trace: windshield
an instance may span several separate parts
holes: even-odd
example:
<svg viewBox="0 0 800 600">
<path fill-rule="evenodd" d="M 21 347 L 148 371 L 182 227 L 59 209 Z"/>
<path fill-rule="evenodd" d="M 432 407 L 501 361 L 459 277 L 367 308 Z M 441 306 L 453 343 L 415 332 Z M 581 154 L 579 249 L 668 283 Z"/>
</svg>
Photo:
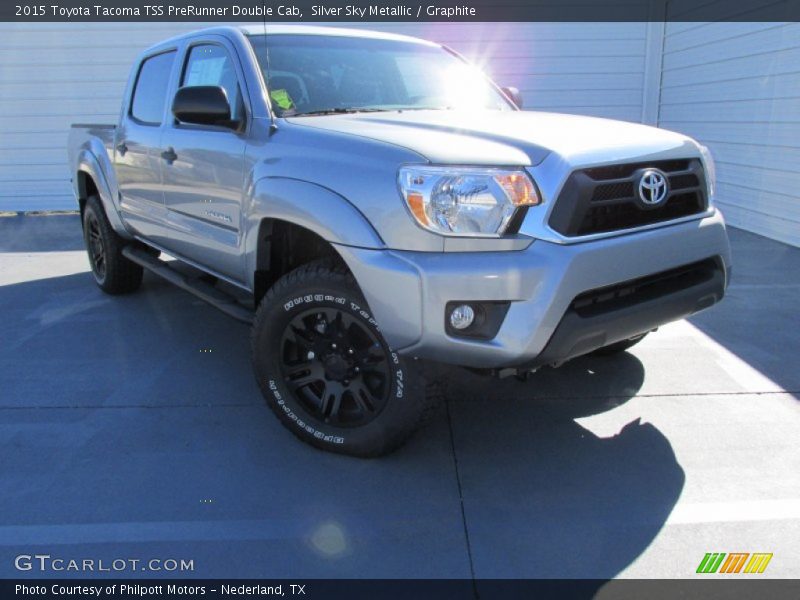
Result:
<svg viewBox="0 0 800 600">
<path fill-rule="evenodd" d="M 249 36 L 267 83 L 273 110 L 281 117 L 344 112 L 437 109 L 469 109 L 514 110 L 510 104 L 482 72 L 440 47 L 404 41 L 321 35 L 274 35 Z"/>
</svg>

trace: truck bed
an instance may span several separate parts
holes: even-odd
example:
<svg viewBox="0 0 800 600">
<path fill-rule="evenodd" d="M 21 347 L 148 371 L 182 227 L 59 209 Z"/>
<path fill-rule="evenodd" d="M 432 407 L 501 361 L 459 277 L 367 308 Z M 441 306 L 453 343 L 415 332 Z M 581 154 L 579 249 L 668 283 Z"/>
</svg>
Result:
<svg viewBox="0 0 800 600">
<path fill-rule="evenodd" d="M 89 129 L 116 129 L 116 125 L 112 124 L 92 123 L 72 123 L 70 128 Z"/>
</svg>

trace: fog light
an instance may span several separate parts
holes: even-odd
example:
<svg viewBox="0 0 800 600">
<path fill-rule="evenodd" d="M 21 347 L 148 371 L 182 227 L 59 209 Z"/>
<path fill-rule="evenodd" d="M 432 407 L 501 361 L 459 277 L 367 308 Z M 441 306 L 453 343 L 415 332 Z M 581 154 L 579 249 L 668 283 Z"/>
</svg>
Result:
<svg viewBox="0 0 800 600">
<path fill-rule="evenodd" d="M 457 330 L 463 330 L 469 327 L 473 322 L 475 318 L 475 313 L 472 307 L 466 304 L 464 305 L 460 305 L 453 309 L 449 317 L 451 326 Z"/>
</svg>

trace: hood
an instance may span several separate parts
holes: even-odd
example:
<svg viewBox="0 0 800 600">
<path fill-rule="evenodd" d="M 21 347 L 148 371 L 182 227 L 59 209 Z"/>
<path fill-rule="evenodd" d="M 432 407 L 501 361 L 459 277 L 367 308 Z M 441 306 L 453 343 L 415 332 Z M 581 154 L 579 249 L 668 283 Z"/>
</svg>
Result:
<svg viewBox="0 0 800 600">
<path fill-rule="evenodd" d="M 531 166 L 539 164 L 551 153 L 555 153 L 574 166 L 580 166 L 629 160 L 650 156 L 698 156 L 696 145 L 686 136 L 653 127 L 606 119 L 554 113 L 519 111 L 484 111 L 476 112 L 433 110 L 298 117 L 286 119 L 292 124 L 369 138 L 410 149 L 435 164 L 451 164 L 505 166 Z"/>
</svg>

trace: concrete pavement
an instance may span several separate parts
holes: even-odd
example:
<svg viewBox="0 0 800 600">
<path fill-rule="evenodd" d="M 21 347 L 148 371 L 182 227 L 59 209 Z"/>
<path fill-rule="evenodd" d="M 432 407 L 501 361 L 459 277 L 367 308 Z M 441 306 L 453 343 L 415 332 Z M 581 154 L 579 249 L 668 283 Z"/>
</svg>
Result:
<svg viewBox="0 0 800 600">
<path fill-rule="evenodd" d="M 461 371 L 454 377 L 446 408 L 403 449 L 382 460 L 365 461 L 325 454 L 301 444 L 281 426 L 264 405 L 250 371 L 248 328 L 150 274 L 139 293 L 117 299 L 103 295 L 91 281 L 76 216 L 0 217 L 0 467 L 4 492 L 0 497 L 0 577 L 26 575 L 14 569 L 14 556 L 42 552 L 65 558 L 169 558 L 194 560 L 194 571 L 171 575 L 197 577 L 584 577 L 692 577 L 705 552 L 774 552 L 765 577 L 798 577 L 800 548 L 800 370 L 800 310 L 800 250 L 733 229 L 734 281 L 724 303 L 687 321 L 668 325 L 629 352 L 612 358 L 582 358 L 556 370 L 543 370 L 526 382 L 485 380 Z M 122 572 L 126 576 L 159 574 Z"/>
</svg>

